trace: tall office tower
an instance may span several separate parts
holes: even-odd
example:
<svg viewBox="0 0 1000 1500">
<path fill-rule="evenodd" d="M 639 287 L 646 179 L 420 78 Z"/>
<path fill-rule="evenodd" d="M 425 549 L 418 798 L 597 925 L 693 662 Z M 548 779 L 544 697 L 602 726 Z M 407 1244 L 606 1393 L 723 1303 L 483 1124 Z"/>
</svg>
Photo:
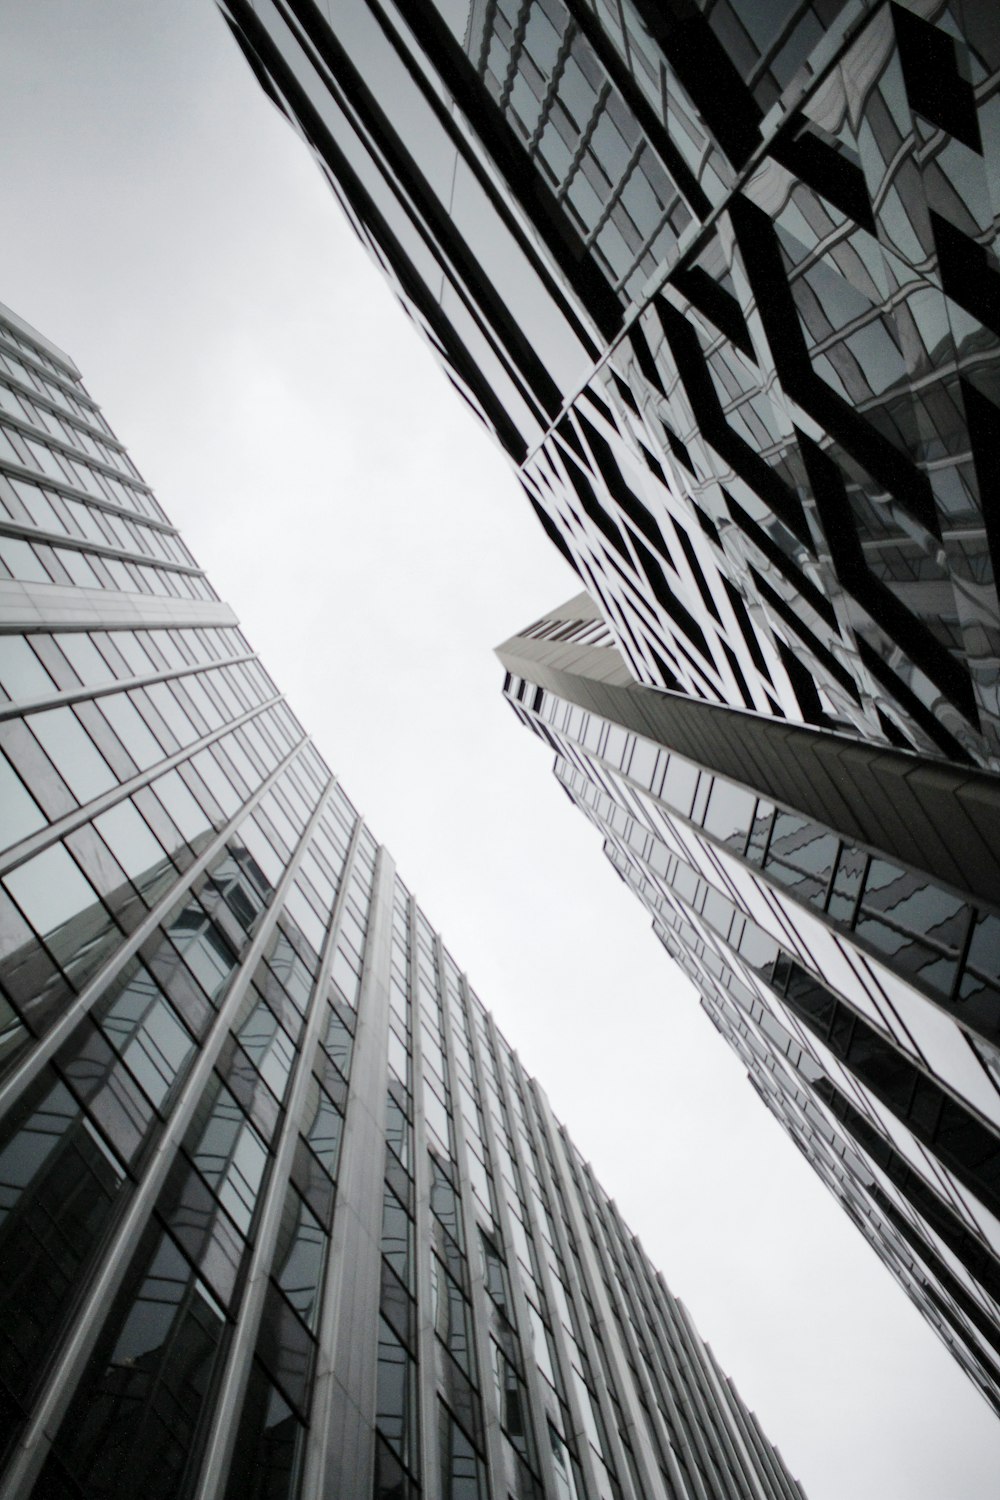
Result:
<svg viewBox="0 0 1000 1500">
<path fill-rule="evenodd" d="M 1000 614 L 994 576 L 1000 531 L 984 500 L 1000 454 L 1000 274 L 994 248 L 998 187 L 998 8 L 984 0 L 528 0 L 219 0 L 259 79 L 309 141 L 354 223 L 460 390 L 506 448 L 544 525 L 600 604 L 625 659 L 639 681 L 719 702 L 995 768 L 1000 764 Z"/>
<path fill-rule="evenodd" d="M 635 684 L 589 596 L 582 594 L 498 648 L 507 672 L 505 691 L 519 718 L 556 751 L 555 774 L 571 800 L 599 830 L 610 862 L 650 912 L 657 937 L 694 982 L 707 1013 L 747 1066 L 750 1081 L 990 1402 L 1000 1412 L 1000 788 L 992 773 L 700 701 Z"/>
<path fill-rule="evenodd" d="M 0 308 L 0 1263 L 0 1488 L 5 1500 L 112 1500 L 117 1497 L 385 1500 L 668 1500 L 797 1500 L 801 1492 L 569 1140 L 379 845 L 282 699 L 60 351 Z"/>
</svg>

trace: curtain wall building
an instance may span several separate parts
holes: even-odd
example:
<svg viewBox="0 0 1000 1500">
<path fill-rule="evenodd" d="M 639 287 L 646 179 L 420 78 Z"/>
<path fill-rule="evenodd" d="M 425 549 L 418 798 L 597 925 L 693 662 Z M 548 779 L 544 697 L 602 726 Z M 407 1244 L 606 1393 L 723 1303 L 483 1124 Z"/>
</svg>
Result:
<svg viewBox="0 0 1000 1500">
<path fill-rule="evenodd" d="M 801 1492 L 569 1140 L 379 845 L 290 711 L 60 351 L 5 309 L 0 309 L 0 1255 L 0 1488 L 6 1500 L 113 1500 L 117 1497 L 385 1500 L 650 1500 L 798 1500 Z"/>
<path fill-rule="evenodd" d="M 555 774 L 568 796 L 598 829 L 612 865 L 649 911 L 658 938 L 694 982 L 709 1016 L 748 1066 L 750 1081 L 996 1410 L 1000 1411 L 1000 800 L 995 776 L 832 733 L 727 709 L 635 684 L 591 600 L 582 594 L 500 647 L 507 696 L 520 719 L 556 751 Z"/>
<path fill-rule="evenodd" d="M 661 0 L 338 0 L 219 0 L 258 78 L 307 139 L 357 229 L 461 391 L 509 453 L 540 519 L 600 604 L 636 679 L 730 705 L 822 725 L 833 721 L 871 738 L 996 768 L 999 749 L 997 523 L 986 504 L 1000 429 L 1000 267 L 994 249 L 998 203 L 998 21 L 992 0 Z"/>
</svg>

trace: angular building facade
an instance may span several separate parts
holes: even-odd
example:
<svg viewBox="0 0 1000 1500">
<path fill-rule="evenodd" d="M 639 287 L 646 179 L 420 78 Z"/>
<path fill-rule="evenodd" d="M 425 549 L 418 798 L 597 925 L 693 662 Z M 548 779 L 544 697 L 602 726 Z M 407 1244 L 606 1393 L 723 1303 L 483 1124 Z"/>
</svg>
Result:
<svg viewBox="0 0 1000 1500">
<path fill-rule="evenodd" d="M 555 775 L 569 797 L 599 831 L 612 866 L 650 912 L 657 937 L 694 983 L 709 1016 L 746 1064 L 752 1084 L 992 1405 L 1000 1413 L 1000 787 L 991 773 L 711 704 L 635 684 L 592 600 L 582 594 L 500 647 L 508 699 L 520 719 L 556 752 Z"/>
<path fill-rule="evenodd" d="M 128 1496 L 222 1500 L 348 1497 L 513 1500 L 797 1500 L 802 1493 L 594 1178 L 378 843 L 289 709 L 92 401 L 67 357 L 6 309 L 0 309 L 0 1255 L 0 1488 L 5 1500 L 108 1500 Z"/>
<path fill-rule="evenodd" d="M 656 686 L 996 769 L 1000 749 L 998 527 L 987 501 L 1000 428 L 997 96 L 1000 38 L 991 0 L 625 0 L 617 7 L 579 0 L 219 0 L 259 80 L 308 141 L 358 231 L 459 389 L 506 449 L 541 520 L 599 604 L 636 679 Z"/>
</svg>

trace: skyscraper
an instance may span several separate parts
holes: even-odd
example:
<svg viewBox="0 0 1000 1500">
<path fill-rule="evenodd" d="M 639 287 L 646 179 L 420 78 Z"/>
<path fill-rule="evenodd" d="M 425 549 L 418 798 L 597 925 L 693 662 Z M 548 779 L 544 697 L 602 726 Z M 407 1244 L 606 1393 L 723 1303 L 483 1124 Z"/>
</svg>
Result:
<svg viewBox="0 0 1000 1500">
<path fill-rule="evenodd" d="M 660 941 L 691 978 L 711 1019 L 747 1065 L 750 1081 L 996 1410 L 1000 1411 L 1000 823 L 1000 797 L 994 775 L 835 734 L 735 711 L 635 684 L 591 599 L 581 594 L 499 647 L 508 699 L 521 720 L 556 751 L 555 774 L 565 792 L 600 832 L 609 861 L 647 908 Z"/>
<path fill-rule="evenodd" d="M 599 5 L 588 0 L 347 0 L 333 10 L 309 0 L 219 0 L 259 79 L 308 140 L 356 227 L 461 391 L 507 450 L 544 525 L 600 604 L 634 676 L 647 684 L 993 767 L 997 765 L 995 523 L 982 499 L 996 458 L 998 277 L 992 243 L 997 196 L 995 7 L 981 0 L 912 4 L 830 0 Z"/>
<path fill-rule="evenodd" d="M 603 831 L 613 857 L 772 1105 L 995 1405 L 998 1375 L 996 1004 L 1000 994 L 1000 897 L 990 845 L 998 801 L 998 529 L 989 496 L 1000 428 L 997 92 L 1000 44 L 995 7 L 982 0 L 812 0 L 597 4 L 595 0 L 349 0 L 333 9 L 304 0 L 219 1 L 259 79 L 306 137 L 356 226 L 460 390 L 504 446 L 547 533 L 578 572 L 601 617 L 582 600 L 554 612 L 504 646 L 508 696 L 557 751 L 563 786 Z"/>
<path fill-rule="evenodd" d="M 800 1491 L 579 1155 L 380 846 L 292 714 L 59 349 L 0 307 L 0 771 L 4 814 L 0 877 L 0 1186 L 2 1477 L 4 1500 L 281 1496 L 589 1497 L 708 1496 L 795 1500 Z"/>
</svg>

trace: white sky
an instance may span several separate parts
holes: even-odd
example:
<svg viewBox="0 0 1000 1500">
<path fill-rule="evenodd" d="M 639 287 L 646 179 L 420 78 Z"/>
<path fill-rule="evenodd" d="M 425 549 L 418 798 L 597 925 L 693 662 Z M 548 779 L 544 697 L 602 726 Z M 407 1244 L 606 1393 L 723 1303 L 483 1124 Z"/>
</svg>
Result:
<svg viewBox="0 0 1000 1500">
<path fill-rule="evenodd" d="M 578 589 L 499 456 L 449 387 L 354 239 L 310 156 L 255 83 L 209 0 L 9 0 L 0 7 L 0 298 L 66 350 L 222 596 L 234 605 L 255 648 L 426 909 L 629 1222 L 814 1500 L 994 1500 L 1000 1459 L 1000 1427 L 763 1106 L 602 855 L 597 837 L 552 781 L 548 754 L 503 704 L 493 646 Z"/>
</svg>

